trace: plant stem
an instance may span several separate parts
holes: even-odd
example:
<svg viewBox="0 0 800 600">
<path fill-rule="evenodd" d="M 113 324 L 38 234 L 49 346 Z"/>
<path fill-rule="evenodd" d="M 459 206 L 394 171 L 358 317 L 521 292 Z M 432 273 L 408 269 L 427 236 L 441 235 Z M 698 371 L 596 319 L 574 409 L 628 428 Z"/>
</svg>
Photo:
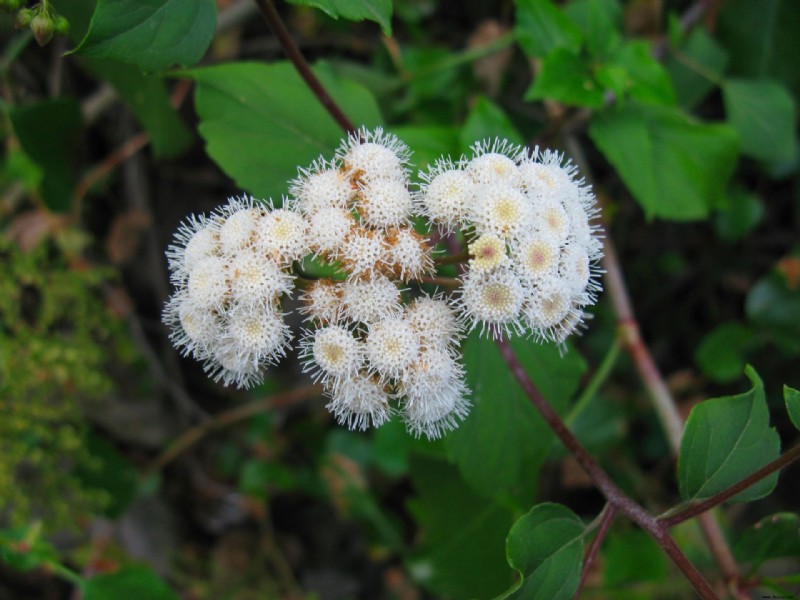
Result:
<svg viewBox="0 0 800 600">
<path fill-rule="evenodd" d="M 616 336 L 598 368 L 565 419 L 565 423 L 569 426 L 573 425 L 575 421 L 578 417 L 595 397 L 615 366 L 621 350 L 620 337 Z"/>
<path fill-rule="evenodd" d="M 322 389 L 321 385 L 309 385 L 283 393 L 273 395 L 259 401 L 247 403 L 219 414 L 181 434 L 172 445 L 159 455 L 144 471 L 145 478 L 159 471 L 211 432 L 242 421 L 264 411 L 281 407 L 285 407 L 321 393 Z"/>
<path fill-rule="evenodd" d="M 773 473 L 787 466 L 800 458 L 800 445 L 796 445 L 773 461 L 729 487 L 702 501 L 692 504 L 686 508 L 674 514 L 659 518 L 660 522 L 668 527 L 674 526 L 695 516 L 699 515 L 729 499 Z"/>
<path fill-rule="evenodd" d="M 329 94 L 313 72 L 288 30 L 271 0 L 255 0 L 263 16 L 277 37 L 280 44 L 300 75 L 314 94 L 336 122 L 345 132 L 350 133 L 356 132 L 356 128 Z"/>
<path fill-rule="evenodd" d="M 586 472 L 610 504 L 637 524 L 655 539 L 684 575 L 703 600 L 719 599 L 717 595 L 703 576 L 686 557 L 671 537 L 666 527 L 625 494 L 613 481 L 605 471 L 589 454 L 569 430 L 555 411 L 541 394 L 527 374 L 509 344 L 504 338 L 499 338 L 496 343 L 510 371 L 537 410 L 564 445 Z"/>
<path fill-rule="evenodd" d="M 584 556 L 581 578 L 577 589 L 572 600 L 578 600 L 580 596 L 581 591 L 585 584 L 597 553 L 604 540 L 617 513 L 617 509 L 612 503 L 606 503 L 600 516 L 600 521 L 598 530 Z"/>
</svg>

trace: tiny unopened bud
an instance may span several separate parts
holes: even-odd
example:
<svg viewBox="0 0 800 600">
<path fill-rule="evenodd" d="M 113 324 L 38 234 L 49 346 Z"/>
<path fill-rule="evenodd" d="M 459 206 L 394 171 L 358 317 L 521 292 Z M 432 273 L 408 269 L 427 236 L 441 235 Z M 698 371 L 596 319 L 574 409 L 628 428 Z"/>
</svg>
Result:
<svg viewBox="0 0 800 600">
<path fill-rule="evenodd" d="M 39 15 L 34 16 L 30 23 L 30 26 L 36 41 L 40 46 L 44 46 L 52 39 L 54 32 L 54 22 L 49 16 L 43 13 L 37 14 Z"/>
<path fill-rule="evenodd" d="M 24 8 L 17 13 L 16 20 L 15 24 L 18 29 L 21 29 L 29 27 L 34 16 L 34 12 L 30 9 Z"/>
<path fill-rule="evenodd" d="M 57 35 L 63 36 L 67 35 L 70 29 L 70 24 L 68 20 L 60 15 L 55 18 L 54 23 L 54 30 Z"/>
</svg>

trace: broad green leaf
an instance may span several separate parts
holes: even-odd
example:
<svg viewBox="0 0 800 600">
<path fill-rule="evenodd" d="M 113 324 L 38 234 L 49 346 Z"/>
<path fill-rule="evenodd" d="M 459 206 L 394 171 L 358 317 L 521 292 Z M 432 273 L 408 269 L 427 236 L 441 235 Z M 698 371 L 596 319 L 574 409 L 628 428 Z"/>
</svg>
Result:
<svg viewBox="0 0 800 600">
<path fill-rule="evenodd" d="M 555 503 L 544 503 L 533 507 L 526 515 L 516 521 L 508 534 L 506 549 L 509 564 L 520 573 L 521 579 L 513 588 L 498 598 L 504 600 L 570 600 L 578 587 L 582 568 L 584 526 L 576 515 L 566 507 Z"/>
<path fill-rule="evenodd" d="M 193 138 L 190 132 L 181 120 L 170 102 L 170 98 L 163 80 L 155 76 L 142 74 L 140 70 L 134 66 L 113 60 L 85 58 L 80 64 L 97 77 L 108 81 L 128 104 L 138 120 L 150 136 L 155 156 L 159 158 L 167 158 L 175 156 L 187 149 Z"/>
<path fill-rule="evenodd" d="M 790 88 L 796 99 L 800 99 L 800 46 L 797 42 L 797 33 L 800 29 L 800 15 L 796 0 L 726 0 L 719 13 L 717 24 L 717 35 L 730 56 L 730 72 L 736 76 L 761 79 L 767 78 L 779 80 Z"/>
<path fill-rule="evenodd" d="M 201 59 L 213 37 L 216 21 L 216 8 L 213 0 L 98 0 L 86 37 L 73 52 L 88 57 L 112 59 L 136 65 L 144 72 L 162 71 L 175 65 L 191 66 Z"/>
<path fill-rule="evenodd" d="M 619 33 L 622 14 L 621 8 L 617 0 L 573 0 L 564 6 L 564 12 L 578 27 L 582 32 L 585 42 L 585 48 L 589 55 L 601 59 L 619 43 L 620 37 Z"/>
<path fill-rule="evenodd" d="M 800 517 L 795 513 L 782 512 L 763 518 L 757 523 L 743 532 L 733 548 L 737 560 L 750 564 L 751 571 L 755 570 L 764 562 L 773 558 L 790 557 L 796 558 L 800 553 Z"/>
<path fill-rule="evenodd" d="M 464 361 L 473 404 L 470 414 L 460 426 L 445 438 L 449 456 L 456 462 L 464 480 L 480 492 L 495 497 L 508 497 L 519 507 L 530 506 L 534 499 L 538 472 L 554 436 L 510 373 L 494 342 L 473 333 L 463 344 Z M 555 345 L 539 345 L 528 340 L 516 338 L 510 342 L 524 368 L 545 397 L 558 412 L 563 412 L 577 387 L 579 378 L 585 369 L 585 363 L 573 349 L 562 357 Z"/>
<path fill-rule="evenodd" d="M 722 239 L 728 241 L 735 241 L 742 238 L 756 227 L 764 217 L 764 208 L 762 200 L 758 195 L 741 186 L 736 186 L 728 192 L 726 205 L 719 210 L 714 216 L 713 223 L 717 235 Z"/>
<path fill-rule="evenodd" d="M 581 45 L 582 37 L 580 30 L 551 0 L 516 0 L 517 11 L 515 31 L 520 45 L 528 56 L 541 57 L 546 55 L 556 48 L 560 48 L 577 51 Z"/>
<path fill-rule="evenodd" d="M 665 555 L 656 542 L 645 533 L 640 530 L 625 530 L 609 536 L 603 554 L 603 580 L 606 586 L 612 587 L 647 581 L 660 582 L 667 575 L 668 567 Z"/>
<path fill-rule="evenodd" d="M 784 385 L 784 398 L 788 414 L 792 422 L 797 429 L 800 430 L 800 391 L 797 390 L 786 385 Z"/>
<path fill-rule="evenodd" d="M 459 128 L 451 126 L 427 125 L 429 126 L 403 125 L 390 127 L 389 130 L 406 143 L 413 152 L 413 162 L 420 169 L 424 169 L 428 164 L 432 164 L 435 160 L 444 155 L 450 156 L 459 154 Z"/>
<path fill-rule="evenodd" d="M 752 344 L 755 333 L 748 327 L 736 321 L 718 326 L 703 338 L 694 355 L 695 360 L 704 374 L 717 382 L 729 382 L 739 378 L 746 364 L 744 353 Z"/>
<path fill-rule="evenodd" d="M 584 59 L 574 52 L 565 48 L 559 48 L 554 50 L 543 60 L 540 72 L 525 95 L 525 100 L 537 100 L 541 99 L 554 100 L 570 105 L 598 108 L 604 104 L 604 94 L 603 90 L 594 79 L 589 71 L 589 65 Z"/>
<path fill-rule="evenodd" d="M 391 36 L 392 32 L 391 20 L 393 7 L 391 0 L 288 0 L 291 4 L 303 5 L 320 9 L 334 19 L 342 18 L 355 21 L 370 20 L 379 24 L 385 35 Z"/>
<path fill-rule="evenodd" d="M 659 62 L 653 58 L 651 48 L 648 43 L 640 41 L 631 41 L 619 47 L 607 60 L 610 64 L 624 68 L 628 74 L 628 79 L 625 92 L 627 96 L 644 103 L 675 105 L 675 94 L 667 73 Z"/>
<path fill-rule="evenodd" d="M 726 125 L 700 123 L 674 107 L 625 103 L 594 116 L 589 131 L 591 138 L 618 172 L 649 218 L 656 217 L 675 220 L 705 219 L 711 209 L 722 202 L 729 179 L 735 167 L 738 146 L 736 133 Z"/>
<path fill-rule="evenodd" d="M 483 598 L 493 596 L 509 586 L 511 575 L 504 556 L 505 537 L 512 523 L 512 516 L 508 509 L 496 502 L 480 496 L 461 480 L 456 469 L 441 459 L 413 454 L 410 463 L 411 481 L 418 494 L 408 505 L 421 527 L 422 535 L 421 547 L 409 561 L 409 570 L 413 578 L 443 597 L 452 598 Z"/>
<path fill-rule="evenodd" d="M 523 138 L 509 118 L 500 107 L 487 98 L 481 96 L 477 100 L 460 131 L 460 151 L 464 153 L 468 152 L 471 145 L 478 141 L 492 139 L 496 137 L 506 139 L 513 143 L 524 144 Z"/>
<path fill-rule="evenodd" d="M 778 457 L 780 450 L 780 439 L 774 429 L 769 426 L 769 415 L 762 382 L 755 371 L 747 366 L 746 373 L 753 385 L 753 389 L 742 394 L 705 400 L 693 408 L 687 421 L 681 443 L 678 460 L 678 476 L 680 492 L 685 501 L 700 500 L 711 496 L 736 483 Z M 733 497 L 732 501 L 751 501 L 769 494 L 777 483 L 778 474 L 774 473 Z"/>
<path fill-rule="evenodd" d="M 665 60 L 664 65 L 671 78 L 672 82 L 679 104 L 687 108 L 692 108 L 710 93 L 716 85 L 715 81 L 720 80 L 723 72 L 728 62 L 727 53 L 702 27 L 694 28 L 682 47 L 672 51 Z"/>
<path fill-rule="evenodd" d="M 33 104 L 14 107 L 8 113 L 15 133 L 25 154 L 43 170 L 42 195 L 48 206 L 53 210 L 62 211 L 68 208 L 74 183 L 73 170 L 71 160 L 75 152 L 75 146 L 82 123 L 82 116 L 77 102 L 71 99 L 64 98 L 53 100 L 46 100 Z"/>
<path fill-rule="evenodd" d="M 795 129 L 796 111 L 794 101 L 783 85 L 771 81 L 739 80 L 727 80 L 722 88 L 728 122 L 735 128 L 739 135 L 742 153 L 751 157 L 768 162 L 790 161 L 796 156 L 796 142 Z"/>
<path fill-rule="evenodd" d="M 749 319 L 756 324 L 769 330 L 771 334 L 793 338 L 795 347 L 800 333 L 800 321 L 797 317 L 800 312 L 800 289 L 788 285 L 786 278 L 779 273 L 772 272 L 762 278 L 752 287 L 747 296 L 745 304 L 746 313 Z"/>
<path fill-rule="evenodd" d="M 195 102 L 200 121 L 199 130 L 206 143 L 207 152 L 238 185 L 257 197 L 277 199 L 288 190 L 287 181 L 296 176 L 298 167 L 306 167 L 320 155 L 331 156 L 344 135 L 341 129 L 309 90 L 289 63 L 281 62 L 268 65 L 257 63 L 232 63 L 182 72 L 197 82 Z M 379 111 L 371 95 L 360 86 L 331 74 L 325 65 L 317 65 L 315 71 L 331 94 L 356 125 L 375 126 L 381 122 Z"/>
<path fill-rule="evenodd" d="M 115 600 L 125 598 L 137 598 L 141 600 L 180 600 L 178 594 L 171 589 L 164 580 L 148 567 L 142 566 L 127 566 L 114 573 L 97 575 L 87 580 L 83 592 L 83 600 Z"/>
</svg>

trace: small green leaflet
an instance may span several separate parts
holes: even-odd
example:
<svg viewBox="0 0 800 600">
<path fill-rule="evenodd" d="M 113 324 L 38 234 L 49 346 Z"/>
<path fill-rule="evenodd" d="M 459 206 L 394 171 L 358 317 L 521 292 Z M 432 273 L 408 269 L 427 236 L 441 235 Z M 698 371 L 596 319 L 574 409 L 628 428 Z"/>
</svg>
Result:
<svg viewBox="0 0 800 600">
<path fill-rule="evenodd" d="M 308 6 L 320 9 L 334 19 L 342 18 L 355 21 L 370 20 L 379 24 L 384 34 L 391 37 L 392 31 L 391 20 L 393 9 L 391 0 L 287 0 L 292 4 Z"/>
</svg>

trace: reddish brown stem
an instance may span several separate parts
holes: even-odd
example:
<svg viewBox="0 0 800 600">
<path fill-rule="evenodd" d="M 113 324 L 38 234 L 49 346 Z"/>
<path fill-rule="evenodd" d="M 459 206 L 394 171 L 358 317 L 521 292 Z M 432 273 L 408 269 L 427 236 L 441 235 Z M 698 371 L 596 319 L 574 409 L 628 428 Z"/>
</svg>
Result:
<svg viewBox="0 0 800 600">
<path fill-rule="evenodd" d="M 611 505 L 636 523 L 657 541 L 660 546 L 681 571 L 702 599 L 707 600 L 719 598 L 704 577 L 686 557 L 669 534 L 668 530 L 654 517 L 625 494 L 583 447 L 566 426 L 558 415 L 541 394 L 525 371 L 508 342 L 501 338 L 496 341 L 502 356 L 513 376 L 540 414 L 567 449 L 576 459 Z"/>
<path fill-rule="evenodd" d="M 295 67 L 298 73 L 338 125 L 346 132 L 350 133 L 355 132 L 356 128 L 329 94 L 313 72 L 288 30 L 271 0 L 255 0 L 263 16 L 277 37 L 284 51 Z"/>
<path fill-rule="evenodd" d="M 613 504 L 607 503 L 604 508 L 601 514 L 598 530 L 595 536 L 586 552 L 584 557 L 581 578 L 577 589 L 572 600 L 578 600 L 580 596 L 581 591 L 585 584 L 597 554 L 604 540 L 617 513 L 617 509 Z"/>
<path fill-rule="evenodd" d="M 800 458 L 800 445 L 797 445 L 763 467 L 722 491 L 702 501 L 692 504 L 685 509 L 672 515 L 661 518 L 660 522 L 667 527 L 671 527 L 700 514 L 724 502 L 758 482 L 792 463 Z"/>
</svg>

